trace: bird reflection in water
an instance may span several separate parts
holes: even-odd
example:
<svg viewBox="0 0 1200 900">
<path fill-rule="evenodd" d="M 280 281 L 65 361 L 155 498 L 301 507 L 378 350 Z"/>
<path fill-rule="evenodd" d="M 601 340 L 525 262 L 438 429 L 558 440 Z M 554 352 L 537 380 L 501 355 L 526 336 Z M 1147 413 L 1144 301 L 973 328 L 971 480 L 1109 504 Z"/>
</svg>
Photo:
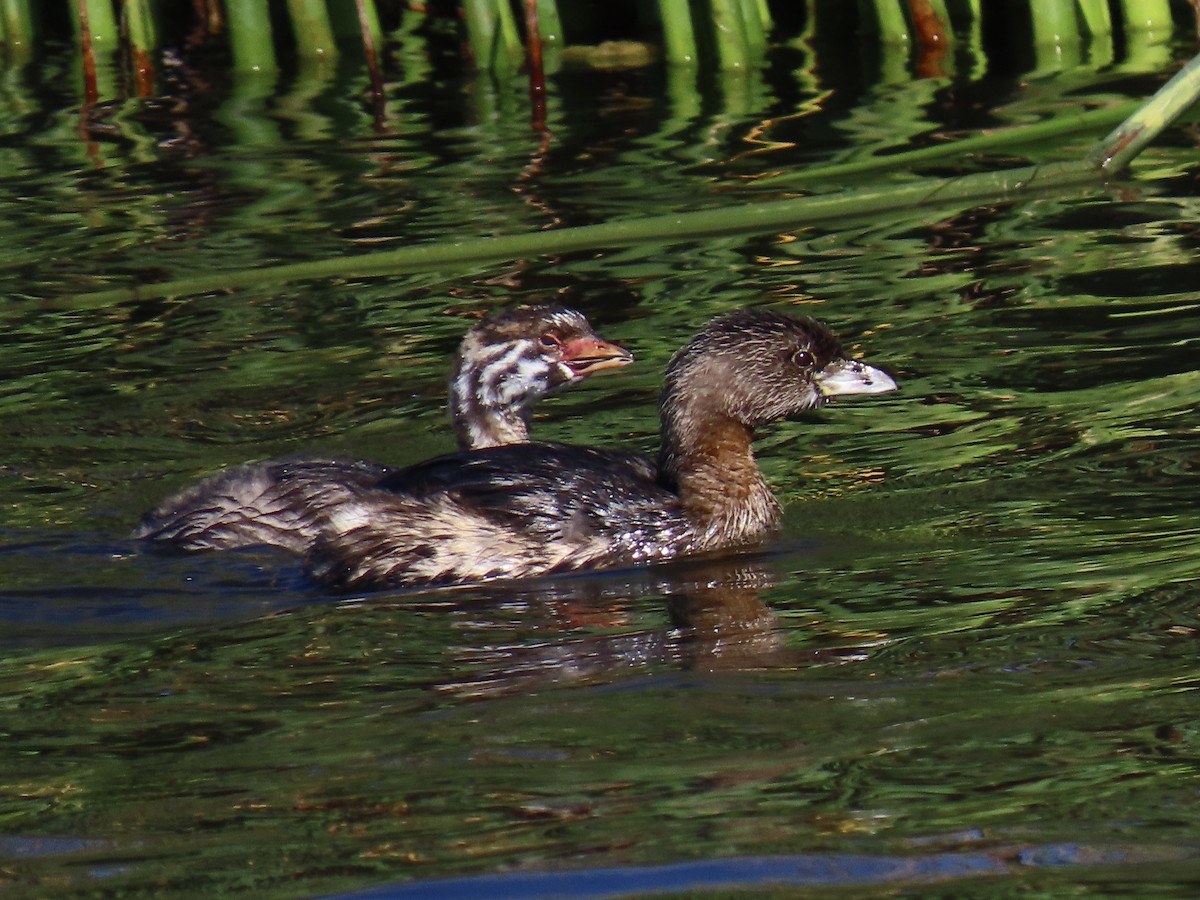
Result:
<svg viewBox="0 0 1200 900">
<path fill-rule="evenodd" d="M 863 658 L 867 647 L 850 639 L 836 646 L 794 647 L 762 596 L 780 581 L 767 556 L 679 562 L 646 569 L 513 583 L 509 585 L 437 591 L 438 615 L 456 618 L 463 640 L 449 649 L 451 671 L 442 670 L 431 688 L 461 698 L 490 698 L 568 683 L 603 682 L 636 673 L 741 671 L 798 668 L 845 663 Z M 390 602 L 377 594 L 352 602 L 377 608 Z"/>
</svg>

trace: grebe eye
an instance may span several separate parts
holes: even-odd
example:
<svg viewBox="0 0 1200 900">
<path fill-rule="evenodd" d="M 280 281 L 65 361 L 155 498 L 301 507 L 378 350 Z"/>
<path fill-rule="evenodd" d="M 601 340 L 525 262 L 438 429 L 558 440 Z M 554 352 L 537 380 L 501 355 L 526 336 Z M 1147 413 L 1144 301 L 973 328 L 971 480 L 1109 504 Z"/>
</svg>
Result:
<svg viewBox="0 0 1200 900">
<path fill-rule="evenodd" d="M 794 352 L 791 357 L 792 363 L 798 367 L 805 368 L 812 366 L 814 362 L 813 354 L 807 350 L 802 349 Z"/>
<path fill-rule="evenodd" d="M 557 336 L 548 332 L 541 335 L 539 342 L 542 347 L 546 349 L 555 349 L 561 346 L 561 343 Z"/>
</svg>

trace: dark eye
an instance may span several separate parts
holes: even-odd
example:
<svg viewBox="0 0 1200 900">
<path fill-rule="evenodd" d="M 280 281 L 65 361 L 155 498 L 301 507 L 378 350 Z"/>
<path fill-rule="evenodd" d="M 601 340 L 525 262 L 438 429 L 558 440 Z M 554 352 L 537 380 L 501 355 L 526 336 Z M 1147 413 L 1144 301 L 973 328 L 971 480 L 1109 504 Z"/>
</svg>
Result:
<svg viewBox="0 0 1200 900">
<path fill-rule="evenodd" d="M 554 349 L 559 347 L 561 343 L 557 336 L 548 332 L 541 335 L 539 342 L 542 347 L 546 349 Z"/>
<path fill-rule="evenodd" d="M 791 357 L 791 362 L 796 366 L 800 368 L 807 368 L 812 366 L 814 362 L 813 354 L 809 350 L 802 349 L 794 352 Z"/>
</svg>

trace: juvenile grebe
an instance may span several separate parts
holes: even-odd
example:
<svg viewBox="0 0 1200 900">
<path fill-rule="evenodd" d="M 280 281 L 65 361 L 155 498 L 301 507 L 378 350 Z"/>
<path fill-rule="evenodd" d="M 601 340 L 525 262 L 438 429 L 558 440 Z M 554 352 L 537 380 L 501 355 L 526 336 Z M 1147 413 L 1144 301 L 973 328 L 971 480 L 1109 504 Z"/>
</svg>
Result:
<svg viewBox="0 0 1200 900">
<path fill-rule="evenodd" d="M 846 357 L 833 333 L 815 321 L 757 308 L 719 316 L 699 332 L 669 363 L 661 404 L 661 444 L 656 479 L 648 476 L 654 467 L 630 461 L 626 455 L 579 447 L 540 443 L 504 446 L 441 457 L 390 474 L 376 485 L 353 489 L 326 510 L 326 526 L 309 559 L 313 575 L 326 583 L 348 587 L 437 584 L 535 576 L 577 569 L 623 565 L 749 545 L 760 541 L 778 525 L 781 509 L 755 463 L 752 447 L 754 428 L 818 407 L 834 396 L 892 391 L 897 384 L 883 371 Z"/>
<path fill-rule="evenodd" d="M 630 364 L 634 358 L 626 350 L 599 337 L 581 312 L 555 304 L 519 308 L 489 317 L 475 325 L 462 340 L 450 379 L 449 406 L 459 448 L 466 450 L 528 441 L 531 410 L 540 399 L 577 383 L 593 373 Z M 388 467 L 364 461 L 318 460 L 275 460 L 243 465 L 218 473 L 178 492 L 145 516 L 132 537 L 183 550 L 225 550 L 251 546 L 273 546 L 301 553 L 308 550 L 320 528 L 325 510 L 346 497 L 348 492 L 370 488 L 391 471 Z"/>
<path fill-rule="evenodd" d="M 600 371 L 624 366 L 634 361 L 630 352 L 598 336 L 582 313 L 568 307 L 546 305 L 519 308 L 483 320 L 466 333 L 450 377 L 449 406 L 459 448 L 463 450 L 528 442 L 531 411 L 541 398 L 565 389 Z"/>
</svg>

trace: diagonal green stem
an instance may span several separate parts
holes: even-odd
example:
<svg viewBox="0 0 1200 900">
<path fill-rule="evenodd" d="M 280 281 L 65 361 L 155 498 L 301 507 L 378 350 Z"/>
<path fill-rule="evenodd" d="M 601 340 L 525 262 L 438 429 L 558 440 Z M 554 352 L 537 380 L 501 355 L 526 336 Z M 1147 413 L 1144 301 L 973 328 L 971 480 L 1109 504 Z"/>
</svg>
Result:
<svg viewBox="0 0 1200 900">
<path fill-rule="evenodd" d="M 1120 121 L 1139 108 L 1136 100 L 1077 113 L 1064 113 L 1040 123 L 999 129 L 970 137 L 893 154 L 879 155 L 844 163 L 801 169 L 781 175 L 771 181 L 772 185 L 814 182 L 831 182 L 848 177 L 883 170 L 890 172 L 906 170 L 922 164 L 951 157 L 961 159 L 971 154 L 994 152 L 1002 148 L 1017 145 L 1032 145 L 1046 139 L 1107 126 Z"/>
<path fill-rule="evenodd" d="M 233 271 L 97 292 L 73 298 L 76 305 L 92 306 L 331 277 L 381 276 L 424 271 L 462 271 L 513 259 L 626 246 L 644 242 L 671 243 L 737 234 L 768 234 L 840 219 L 856 219 L 900 208 L 919 206 L 940 207 L 1012 199 L 1090 182 L 1098 187 L 1105 174 L 1123 168 L 1143 146 L 1200 96 L 1200 59 L 1199 55 L 1082 160 L 967 175 L 948 179 L 927 178 L 795 199 L 756 203 L 509 236 L 474 238 L 405 247 L 352 257 Z"/>
<path fill-rule="evenodd" d="M 509 236 L 475 238 L 412 246 L 351 257 L 210 274 L 77 296 L 73 304 L 94 306 L 331 277 L 366 277 L 430 271 L 462 271 L 513 259 L 627 246 L 647 241 L 669 243 L 740 234 L 762 234 L 795 229 L 837 219 L 855 219 L 901 208 L 966 204 L 1019 197 L 1057 187 L 1099 181 L 1094 163 L 1074 161 L 944 179 L 918 179 L 899 185 L 878 186 L 833 194 L 697 211 Z"/>
<path fill-rule="evenodd" d="M 1176 118 L 1194 104 L 1200 96 L 1200 54 L 1198 54 L 1148 100 L 1122 123 L 1088 154 L 1087 160 L 1107 172 L 1120 171 L 1151 141 Z"/>
</svg>

